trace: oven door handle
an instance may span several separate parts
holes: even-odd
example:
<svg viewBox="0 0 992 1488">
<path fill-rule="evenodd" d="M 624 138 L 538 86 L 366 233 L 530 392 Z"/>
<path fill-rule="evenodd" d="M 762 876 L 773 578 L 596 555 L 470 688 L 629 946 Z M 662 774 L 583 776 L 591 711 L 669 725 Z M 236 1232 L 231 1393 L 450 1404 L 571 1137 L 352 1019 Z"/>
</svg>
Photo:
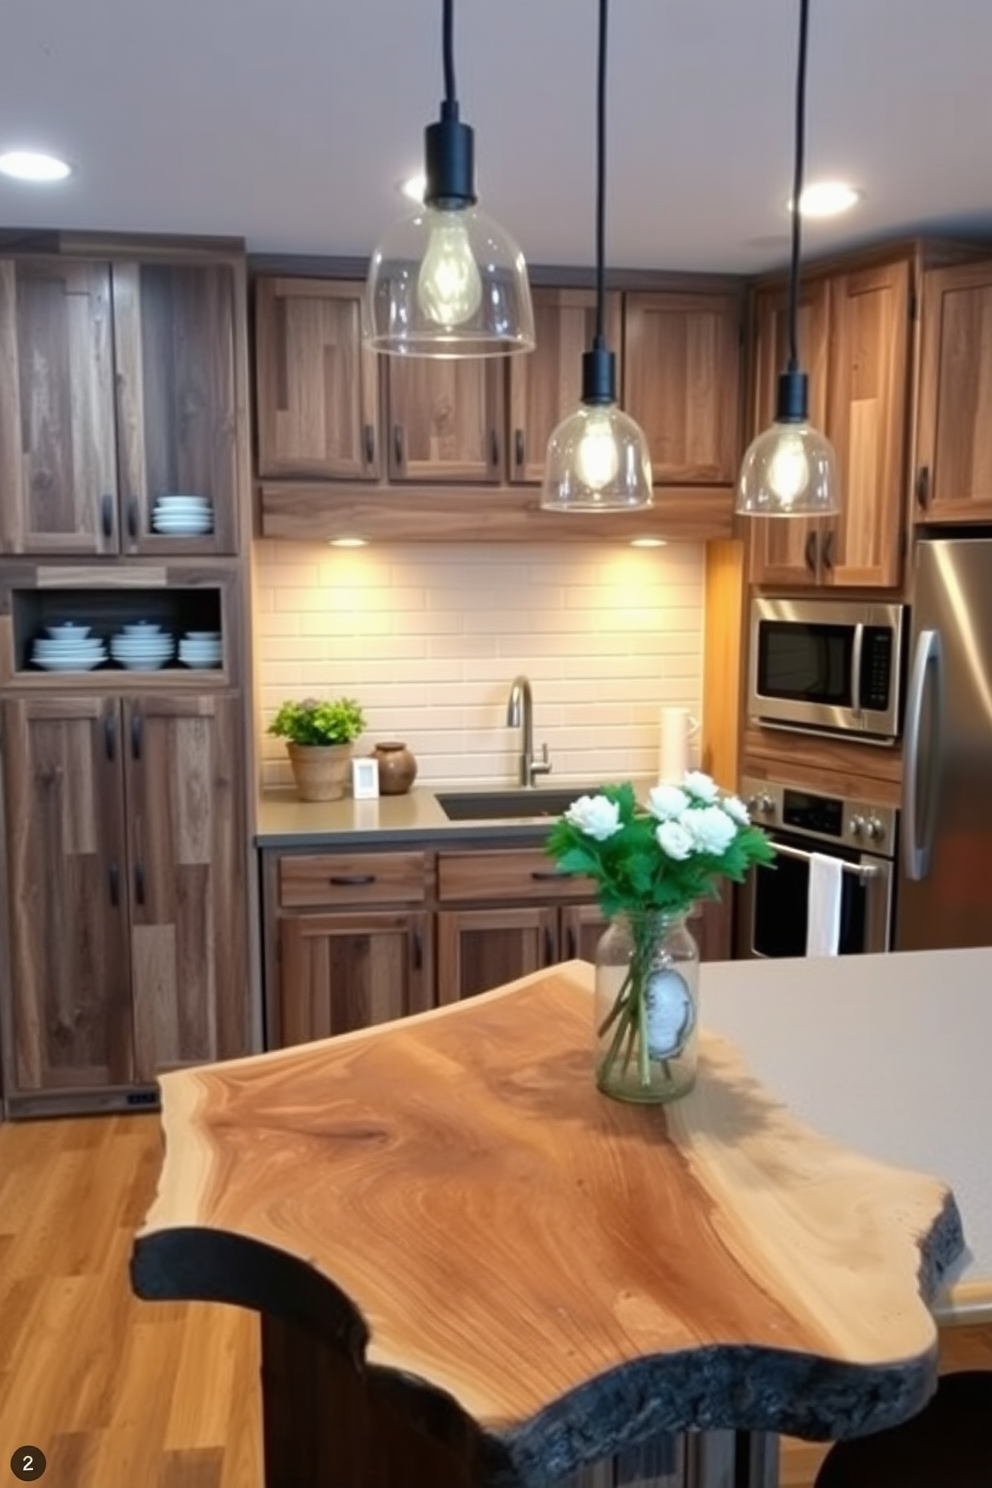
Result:
<svg viewBox="0 0 992 1488">
<path fill-rule="evenodd" d="M 919 881 L 926 877 L 929 870 L 934 835 L 943 733 L 944 697 L 945 693 L 943 655 L 939 632 L 934 629 L 922 629 L 918 635 L 907 694 L 902 805 L 902 828 L 903 872 L 909 881 Z M 928 677 L 932 674 L 933 697 L 930 772 L 922 824 L 918 819 L 920 730 Z"/>
<path fill-rule="evenodd" d="M 863 623 L 857 623 L 854 628 L 851 661 L 851 712 L 853 717 L 860 719 L 863 714 L 861 703 L 861 690 L 864 636 L 865 627 Z"/>
<path fill-rule="evenodd" d="M 874 864 L 861 862 L 853 862 L 845 859 L 840 859 L 842 871 L 856 875 L 862 883 L 866 883 L 877 876 L 879 870 Z M 785 844 L 777 842 L 772 838 L 772 844 L 777 854 L 801 861 L 810 862 L 814 853 Z"/>
</svg>

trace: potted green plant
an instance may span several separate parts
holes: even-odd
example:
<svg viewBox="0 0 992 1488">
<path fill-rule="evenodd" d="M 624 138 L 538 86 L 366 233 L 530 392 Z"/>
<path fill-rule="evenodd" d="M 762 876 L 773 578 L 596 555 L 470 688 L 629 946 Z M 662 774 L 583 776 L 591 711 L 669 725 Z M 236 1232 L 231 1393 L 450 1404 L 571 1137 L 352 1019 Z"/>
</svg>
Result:
<svg viewBox="0 0 992 1488">
<path fill-rule="evenodd" d="M 287 701 L 281 704 L 267 731 L 272 735 L 284 738 L 300 799 L 307 801 L 335 800 L 344 797 L 354 741 L 365 729 L 365 717 L 360 704 L 352 698 L 341 697 L 333 700 L 305 699 L 300 702 Z"/>
</svg>

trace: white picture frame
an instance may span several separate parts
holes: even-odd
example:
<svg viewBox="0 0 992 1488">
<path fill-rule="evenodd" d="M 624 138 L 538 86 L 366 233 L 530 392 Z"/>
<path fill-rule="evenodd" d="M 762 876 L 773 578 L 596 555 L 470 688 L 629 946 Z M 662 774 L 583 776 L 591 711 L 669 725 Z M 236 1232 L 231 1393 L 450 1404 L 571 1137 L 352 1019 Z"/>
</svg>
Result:
<svg viewBox="0 0 992 1488">
<path fill-rule="evenodd" d="M 351 760 L 353 798 L 357 800 L 378 798 L 379 792 L 378 760 L 369 756 Z"/>
</svg>

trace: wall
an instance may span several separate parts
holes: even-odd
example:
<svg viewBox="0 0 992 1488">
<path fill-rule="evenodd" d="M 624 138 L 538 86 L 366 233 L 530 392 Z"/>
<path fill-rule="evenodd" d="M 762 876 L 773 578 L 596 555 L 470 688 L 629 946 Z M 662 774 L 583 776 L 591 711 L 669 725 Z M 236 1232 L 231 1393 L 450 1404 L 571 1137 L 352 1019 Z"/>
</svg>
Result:
<svg viewBox="0 0 992 1488">
<path fill-rule="evenodd" d="M 627 547 L 485 545 L 373 547 L 348 551 L 268 540 L 254 544 L 255 640 L 263 787 L 291 784 L 283 743 L 262 733 L 280 701 L 312 695 L 355 695 L 366 710 L 369 727 L 356 752 L 366 753 L 376 739 L 403 739 L 419 758 L 418 782 L 515 782 L 518 733 L 506 727 L 506 702 L 513 675 L 524 671 L 533 683 L 535 746 L 548 742 L 555 779 L 590 783 L 652 773 L 657 759 L 659 704 L 682 704 L 701 716 L 705 548 L 695 543 L 641 551 Z"/>
</svg>

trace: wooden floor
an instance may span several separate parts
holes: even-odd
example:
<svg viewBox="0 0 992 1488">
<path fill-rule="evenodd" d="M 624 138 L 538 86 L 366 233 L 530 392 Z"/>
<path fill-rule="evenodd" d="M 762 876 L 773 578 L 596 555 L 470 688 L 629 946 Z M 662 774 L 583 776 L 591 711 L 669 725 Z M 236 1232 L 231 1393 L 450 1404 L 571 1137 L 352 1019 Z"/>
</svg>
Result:
<svg viewBox="0 0 992 1488">
<path fill-rule="evenodd" d="M 153 1195 L 159 1160 L 158 1118 L 150 1115 L 0 1124 L 0 1475 L 17 1447 L 30 1444 L 46 1453 L 50 1488 L 261 1488 L 261 1458 L 257 1395 L 258 1353 L 254 1315 L 227 1306 L 143 1303 L 130 1292 L 127 1267 L 132 1237 Z M 992 1367 L 991 1328 L 948 1330 L 942 1342 L 947 1367 Z M 826 1449 L 803 1443 L 784 1444 L 781 1488 L 807 1488 Z"/>
</svg>

